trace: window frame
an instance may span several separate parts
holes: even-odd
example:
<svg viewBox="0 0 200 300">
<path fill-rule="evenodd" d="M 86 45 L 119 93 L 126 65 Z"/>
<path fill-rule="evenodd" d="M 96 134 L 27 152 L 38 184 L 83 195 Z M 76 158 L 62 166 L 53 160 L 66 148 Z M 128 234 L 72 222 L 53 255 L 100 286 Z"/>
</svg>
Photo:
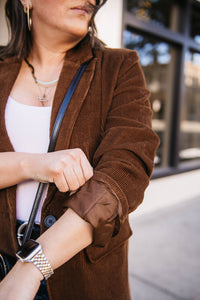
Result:
<svg viewBox="0 0 200 300">
<path fill-rule="evenodd" d="M 180 20 L 178 26 L 180 32 L 176 32 L 164 27 L 162 27 L 150 21 L 148 22 L 141 20 L 133 15 L 132 13 L 127 11 L 127 0 L 123 0 L 123 8 L 122 31 L 122 47 L 125 48 L 123 41 L 123 33 L 129 26 L 142 34 L 146 34 L 161 39 L 166 42 L 173 45 L 178 49 L 179 53 L 176 63 L 176 72 L 175 76 L 176 80 L 175 84 L 176 88 L 173 94 L 171 112 L 171 122 L 169 130 L 169 149 L 167 149 L 168 153 L 168 167 L 159 167 L 154 169 L 152 178 L 157 178 L 171 175 L 194 170 L 200 169 L 200 159 L 184 162 L 180 162 L 179 157 L 180 132 L 181 118 L 181 113 L 183 104 L 185 83 L 184 85 L 184 77 L 185 59 L 187 51 L 190 50 L 200 53 L 200 44 L 196 43 L 192 37 L 190 37 L 190 22 L 191 8 L 193 4 L 200 5 L 194 0 L 187 0 L 183 1 L 179 8 Z"/>
</svg>

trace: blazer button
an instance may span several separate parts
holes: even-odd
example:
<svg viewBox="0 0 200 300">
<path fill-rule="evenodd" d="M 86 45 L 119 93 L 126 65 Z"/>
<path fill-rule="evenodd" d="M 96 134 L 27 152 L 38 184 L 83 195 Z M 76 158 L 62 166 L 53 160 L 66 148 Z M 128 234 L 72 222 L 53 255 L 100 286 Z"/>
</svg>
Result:
<svg viewBox="0 0 200 300">
<path fill-rule="evenodd" d="M 45 219 L 44 222 L 45 226 L 49 228 L 50 227 L 56 222 L 56 218 L 52 215 L 48 215 Z"/>
</svg>

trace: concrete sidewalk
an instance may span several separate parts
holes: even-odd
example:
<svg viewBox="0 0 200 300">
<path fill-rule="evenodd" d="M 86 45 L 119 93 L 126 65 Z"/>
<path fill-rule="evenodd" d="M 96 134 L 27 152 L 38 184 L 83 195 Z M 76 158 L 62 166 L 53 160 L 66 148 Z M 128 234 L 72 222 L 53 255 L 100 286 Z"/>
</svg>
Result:
<svg viewBox="0 0 200 300">
<path fill-rule="evenodd" d="M 130 240 L 129 249 L 129 269 L 131 294 L 132 300 L 171 300 L 175 299 L 184 300 L 200 300 L 200 185 L 198 181 L 199 196 L 183 198 L 183 201 L 173 201 L 172 205 L 165 205 L 162 207 L 153 200 L 151 210 L 145 208 L 145 202 L 143 212 L 137 213 L 132 213 L 130 217 L 130 223 L 133 231 L 133 235 Z M 190 194 L 192 195 L 192 189 Z"/>
</svg>

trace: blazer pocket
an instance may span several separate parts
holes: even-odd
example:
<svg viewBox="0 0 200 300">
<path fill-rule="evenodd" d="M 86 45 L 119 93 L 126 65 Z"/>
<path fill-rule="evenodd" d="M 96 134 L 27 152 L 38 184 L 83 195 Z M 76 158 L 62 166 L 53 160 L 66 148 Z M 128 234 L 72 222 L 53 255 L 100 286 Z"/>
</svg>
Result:
<svg viewBox="0 0 200 300">
<path fill-rule="evenodd" d="M 88 246 L 85 250 L 86 255 L 88 259 L 91 263 L 96 263 L 98 262 L 106 256 L 110 254 L 111 252 L 115 250 L 128 240 L 128 238 L 132 235 L 132 231 L 129 224 L 128 220 L 126 220 L 120 228 L 119 233 L 115 236 L 103 247 L 96 246 L 92 245 Z"/>
</svg>

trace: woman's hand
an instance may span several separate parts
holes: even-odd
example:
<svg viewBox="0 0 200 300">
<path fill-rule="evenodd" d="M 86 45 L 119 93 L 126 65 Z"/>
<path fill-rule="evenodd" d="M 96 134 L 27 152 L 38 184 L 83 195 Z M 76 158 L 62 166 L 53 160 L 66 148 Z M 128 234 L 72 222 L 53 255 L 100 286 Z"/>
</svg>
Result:
<svg viewBox="0 0 200 300">
<path fill-rule="evenodd" d="M 43 277 L 39 270 L 31 263 L 23 263 L 19 261 L 16 264 L 0 284 L 0 299 L 3 300 L 33 300 L 39 288 L 41 280 L 43 279 Z"/>
<path fill-rule="evenodd" d="M 23 181 L 31 179 L 41 182 L 48 182 L 46 183 L 54 182 L 61 192 L 75 191 L 93 176 L 93 169 L 83 151 L 77 148 L 78 149 L 72 149 L 40 154 L 23 153 L 13 152 L 4 152 L 0 153 L 0 189 L 1 189 L 15 185 Z"/>
<path fill-rule="evenodd" d="M 24 170 L 26 173 L 26 177 L 40 182 L 54 182 L 60 192 L 75 191 L 80 187 L 88 180 L 93 176 L 93 169 L 90 164 L 87 158 L 82 150 L 77 148 L 78 149 L 73 149 L 65 150 L 42 154 L 34 154 L 27 157 L 23 162 L 24 166 Z"/>
</svg>

